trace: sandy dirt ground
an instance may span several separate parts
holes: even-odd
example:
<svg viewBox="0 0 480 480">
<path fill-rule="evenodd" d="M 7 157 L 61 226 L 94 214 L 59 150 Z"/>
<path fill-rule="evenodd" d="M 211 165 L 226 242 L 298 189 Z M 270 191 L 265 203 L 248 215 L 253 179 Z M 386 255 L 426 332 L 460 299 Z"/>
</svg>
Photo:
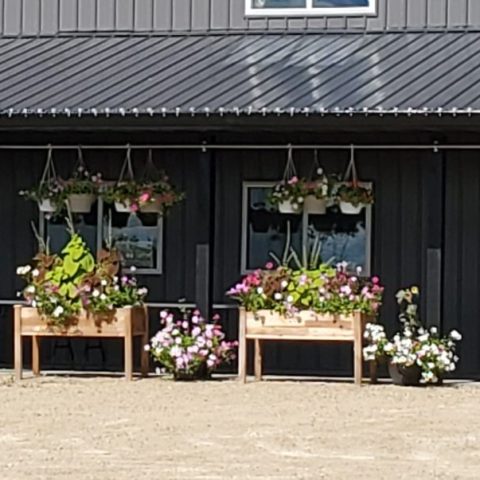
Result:
<svg viewBox="0 0 480 480">
<path fill-rule="evenodd" d="M 386 385 L 356 387 L 347 383 L 303 381 L 271 381 L 241 385 L 231 379 L 202 383 L 180 383 L 156 377 L 129 383 L 119 378 L 54 377 L 50 376 L 13 383 L 9 375 L 0 377 L 0 402 L 2 409 L 0 428 L 0 480 L 42 479 L 110 479 L 120 480 L 157 479 L 401 479 L 480 479 L 480 386 L 473 383 L 449 385 L 442 388 L 403 388 Z"/>
</svg>

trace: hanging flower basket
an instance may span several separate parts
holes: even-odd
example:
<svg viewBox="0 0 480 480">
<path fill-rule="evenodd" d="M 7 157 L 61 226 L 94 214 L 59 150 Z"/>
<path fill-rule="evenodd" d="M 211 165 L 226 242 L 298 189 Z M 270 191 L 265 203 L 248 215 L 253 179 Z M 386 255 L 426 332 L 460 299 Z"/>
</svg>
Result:
<svg viewBox="0 0 480 480">
<path fill-rule="evenodd" d="M 43 213 L 54 213 L 56 210 L 56 206 L 54 202 L 50 199 L 44 199 L 38 201 L 39 211 Z"/>
<path fill-rule="evenodd" d="M 70 209 L 72 213 L 90 213 L 92 206 L 96 200 L 96 194 L 81 193 L 76 194 L 72 194 L 67 197 L 68 204 Z"/>
<path fill-rule="evenodd" d="M 304 207 L 306 212 L 313 214 L 325 214 L 327 207 L 327 198 L 317 198 L 313 195 L 308 195 L 305 200 Z"/>
<path fill-rule="evenodd" d="M 355 205 L 349 202 L 344 201 L 340 201 L 339 204 L 340 210 L 343 214 L 352 215 L 359 215 L 365 206 L 364 204 Z"/>
<path fill-rule="evenodd" d="M 358 181 L 358 178 L 354 154 L 354 148 L 352 145 L 351 152 L 351 158 L 344 176 L 344 180 L 336 185 L 335 190 L 335 196 L 339 206 L 340 210 L 343 214 L 354 215 L 360 214 L 363 208 L 374 203 L 374 197 L 372 189 L 367 183 Z"/>
<path fill-rule="evenodd" d="M 131 213 L 131 205 L 129 200 L 125 199 L 122 201 L 116 201 L 114 202 L 115 210 L 119 213 Z"/>
<path fill-rule="evenodd" d="M 298 214 L 302 212 L 302 205 L 291 200 L 285 200 L 278 203 L 278 209 L 280 213 L 285 214 Z"/>
<path fill-rule="evenodd" d="M 298 214 L 302 212 L 307 193 L 306 183 L 305 179 L 302 179 L 297 176 L 293 160 L 292 148 L 289 148 L 288 153 L 287 162 L 282 180 L 275 185 L 269 197 L 269 203 L 277 207 L 279 212 L 283 214 Z"/>
</svg>

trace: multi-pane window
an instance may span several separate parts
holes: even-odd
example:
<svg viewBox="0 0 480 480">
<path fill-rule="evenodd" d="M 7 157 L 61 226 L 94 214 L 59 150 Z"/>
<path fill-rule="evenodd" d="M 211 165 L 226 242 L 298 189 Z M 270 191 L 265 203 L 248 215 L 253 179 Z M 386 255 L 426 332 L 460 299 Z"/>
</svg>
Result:
<svg viewBox="0 0 480 480">
<path fill-rule="evenodd" d="M 277 207 L 272 206 L 268 199 L 274 182 L 245 182 L 243 186 L 242 233 L 242 272 L 264 267 L 267 262 L 272 260 L 274 256 L 281 260 L 286 247 L 291 246 L 301 259 L 303 252 L 310 252 L 314 244 L 319 245 L 321 261 L 333 263 L 347 262 L 352 270 L 361 267 L 364 274 L 370 274 L 370 258 L 372 215 L 371 206 L 366 207 L 357 215 L 343 215 L 335 205 L 328 208 L 326 214 L 283 214 L 278 212 Z"/>
<path fill-rule="evenodd" d="M 338 15 L 357 15 L 374 14 L 376 10 L 376 0 L 246 0 L 246 15 L 252 15 L 269 16 L 274 15 L 285 16 Z"/>
</svg>

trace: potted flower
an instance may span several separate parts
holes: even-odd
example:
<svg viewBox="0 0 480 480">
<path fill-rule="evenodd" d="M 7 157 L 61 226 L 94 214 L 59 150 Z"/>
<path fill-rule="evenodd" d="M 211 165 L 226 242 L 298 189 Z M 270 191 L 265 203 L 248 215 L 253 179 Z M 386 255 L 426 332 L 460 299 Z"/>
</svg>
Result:
<svg viewBox="0 0 480 480">
<path fill-rule="evenodd" d="M 168 177 L 164 176 L 161 180 L 138 182 L 134 180 L 123 181 L 107 186 L 104 190 L 103 195 L 108 202 L 114 202 L 117 212 L 136 212 L 140 211 L 145 212 L 164 214 L 175 204 L 181 201 L 184 197 L 184 195 L 175 191 L 174 187 L 168 182 Z"/>
<path fill-rule="evenodd" d="M 275 185 L 269 199 L 271 204 L 277 206 L 280 213 L 289 214 L 297 214 L 301 212 L 308 192 L 306 181 L 304 179 L 300 179 L 296 176 L 292 176 L 289 180 L 285 180 Z"/>
<path fill-rule="evenodd" d="M 362 185 L 355 181 L 341 183 L 336 191 L 336 196 L 340 209 L 342 213 L 355 215 L 360 213 L 365 206 L 373 204 L 374 200 L 373 192 L 371 188 Z"/>
<path fill-rule="evenodd" d="M 27 190 L 23 190 L 19 192 L 20 195 L 29 200 L 35 201 L 38 205 L 40 212 L 47 213 L 59 213 L 63 208 L 63 184 L 56 178 L 50 178 L 49 180 L 41 183 L 39 185 Z"/>
<path fill-rule="evenodd" d="M 227 292 L 229 296 L 238 300 L 247 311 L 256 312 L 262 310 L 274 311 L 291 318 L 303 310 L 308 310 L 318 314 L 350 316 L 355 311 L 372 317 L 377 314 L 382 302 L 383 290 L 378 277 L 363 278 L 347 271 L 347 265 L 343 263 L 334 268 L 324 264 L 313 270 L 300 269 L 295 270 L 282 266 L 275 268 L 270 264 L 266 270 L 257 270 L 249 274 Z"/>
<path fill-rule="evenodd" d="M 162 327 L 145 347 L 156 361 L 163 367 L 165 371 L 173 375 L 176 380 L 194 380 L 208 377 L 213 371 L 223 363 L 231 361 L 234 357 L 234 348 L 238 342 L 226 342 L 221 326 L 215 323 L 208 323 L 201 316 L 198 311 L 194 312 L 190 319 L 186 317 L 177 318 L 171 313 L 164 311 L 160 315 Z M 218 321 L 218 316 L 213 319 Z"/>
<path fill-rule="evenodd" d="M 71 238 L 59 256 L 42 250 L 35 256 L 32 263 L 18 268 L 17 273 L 28 283 L 22 292 L 29 306 L 36 312 L 28 314 L 37 321 L 39 329 L 42 324 L 67 332 L 82 322 L 88 324 L 88 318 L 108 312 L 118 316 L 120 309 L 142 307 L 147 290 L 137 286 L 136 279 L 125 276 L 118 278 L 117 273 L 119 271 L 118 256 L 115 252 L 102 252 L 97 262 L 80 236 L 71 231 Z"/>
<path fill-rule="evenodd" d="M 365 360 L 374 361 L 387 358 L 389 362 L 389 372 L 394 384 L 401 385 L 437 384 L 441 383 L 445 373 L 454 371 L 459 358 L 455 354 L 456 342 L 461 340 L 461 336 L 456 330 L 452 330 L 448 336 L 441 336 L 437 327 L 425 328 L 419 319 L 418 306 L 419 292 L 417 286 L 409 289 L 401 290 L 397 293 L 397 300 L 400 307 L 400 313 L 399 318 L 402 325 L 402 330 L 394 335 L 392 339 L 388 339 L 383 325 L 377 324 L 367 324 L 364 336 L 367 343 L 364 349 Z"/>
<path fill-rule="evenodd" d="M 82 164 L 77 169 L 72 177 L 67 180 L 60 179 L 59 181 L 62 186 L 62 192 L 64 200 L 66 200 L 72 213 L 86 213 L 90 212 L 92 206 L 95 201 L 102 183 L 102 178 L 100 173 L 91 176 Z"/>
<path fill-rule="evenodd" d="M 304 205 L 307 212 L 313 214 L 326 214 L 327 203 L 330 196 L 331 184 L 328 177 L 320 167 L 317 171 L 318 178 L 307 183 L 307 194 Z"/>
<path fill-rule="evenodd" d="M 240 352 L 243 352 L 239 368 L 240 376 L 244 381 L 246 377 L 246 344 L 248 339 L 255 340 L 255 376 L 261 379 L 261 345 L 264 340 L 291 340 L 336 341 L 352 343 L 354 348 L 354 375 L 357 386 L 362 380 L 362 336 L 366 323 L 375 319 L 382 302 L 383 288 L 380 284 L 379 277 L 363 278 L 347 271 L 346 264 L 339 264 L 336 269 L 328 265 L 322 265 L 314 270 L 299 269 L 295 270 L 282 266 L 275 268 L 270 264 L 266 270 L 259 270 L 247 275 L 226 293 L 240 302 Z M 374 379 L 374 370 L 369 373 Z"/>
</svg>

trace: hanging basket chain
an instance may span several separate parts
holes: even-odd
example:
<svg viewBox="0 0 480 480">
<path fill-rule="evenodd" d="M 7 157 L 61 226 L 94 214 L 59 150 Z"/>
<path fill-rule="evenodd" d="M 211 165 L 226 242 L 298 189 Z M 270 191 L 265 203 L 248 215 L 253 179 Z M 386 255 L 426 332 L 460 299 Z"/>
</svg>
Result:
<svg viewBox="0 0 480 480">
<path fill-rule="evenodd" d="M 142 174 L 142 180 L 149 181 L 155 181 L 159 175 L 159 171 L 155 165 L 153 161 L 153 151 L 154 150 L 150 149 L 148 151 L 147 160 L 145 164 L 144 170 Z"/>
<path fill-rule="evenodd" d="M 309 181 L 312 181 L 316 175 L 319 169 L 321 168 L 318 159 L 318 151 L 316 148 L 314 151 L 314 158 L 308 178 Z"/>
<path fill-rule="evenodd" d="M 126 156 L 124 162 L 122 166 L 117 184 L 121 183 L 124 179 L 125 174 L 127 174 L 129 178 L 129 180 L 133 181 L 134 179 L 134 175 L 131 157 L 131 149 L 130 144 L 127 144 L 126 149 L 127 147 Z"/>
<path fill-rule="evenodd" d="M 40 186 L 44 185 L 45 183 L 49 183 L 53 180 L 57 178 L 56 172 L 53 160 L 53 150 L 51 145 L 49 144 L 48 148 L 47 159 L 42 176 L 40 182 Z"/>
<path fill-rule="evenodd" d="M 353 183 L 357 184 L 358 182 L 358 178 L 356 165 L 355 160 L 355 149 L 353 143 L 350 148 L 350 160 L 344 176 L 344 181 L 348 181 L 351 179 Z"/>
<path fill-rule="evenodd" d="M 293 150 L 291 144 L 289 144 L 288 147 L 287 161 L 286 166 L 284 171 L 283 180 L 286 181 L 297 175 L 297 174 L 293 159 Z"/>
<path fill-rule="evenodd" d="M 86 169 L 86 165 L 83 157 L 83 153 L 80 145 L 78 145 L 77 152 L 77 161 L 75 166 L 75 170 L 78 170 L 79 167 L 82 167 Z"/>
</svg>

